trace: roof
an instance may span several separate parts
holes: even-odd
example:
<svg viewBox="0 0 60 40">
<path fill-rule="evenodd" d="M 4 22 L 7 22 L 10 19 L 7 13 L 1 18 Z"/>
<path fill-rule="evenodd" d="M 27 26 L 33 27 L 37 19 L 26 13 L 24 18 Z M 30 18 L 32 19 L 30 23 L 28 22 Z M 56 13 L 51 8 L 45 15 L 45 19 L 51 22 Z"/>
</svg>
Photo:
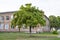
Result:
<svg viewBox="0 0 60 40">
<path fill-rule="evenodd" d="M 7 12 L 0 12 L 0 14 L 11 13 L 17 12 L 15 11 L 9 11 Z M 49 20 L 49 19 L 45 14 L 44 16 Z"/>
<path fill-rule="evenodd" d="M 17 12 L 15 11 L 9 11 L 7 12 L 0 12 L 0 14 L 11 13 Z"/>
<path fill-rule="evenodd" d="M 49 20 L 49 19 L 45 14 L 44 16 Z"/>
</svg>

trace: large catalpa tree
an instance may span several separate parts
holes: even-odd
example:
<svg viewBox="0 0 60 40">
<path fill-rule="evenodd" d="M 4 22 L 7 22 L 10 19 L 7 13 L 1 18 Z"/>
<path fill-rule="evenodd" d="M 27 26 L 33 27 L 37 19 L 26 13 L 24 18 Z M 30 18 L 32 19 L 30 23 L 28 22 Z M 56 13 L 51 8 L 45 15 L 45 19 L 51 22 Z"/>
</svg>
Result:
<svg viewBox="0 0 60 40">
<path fill-rule="evenodd" d="M 31 4 L 25 4 L 25 6 L 21 5 L 21 6 L 18 11 L 13 14 L 14 17 L 11 23 L 11 25 L 12 23 L 15 27 L 18 26 L 20 32 L 20 29 L 24 23 L 27 27 L 29 27 L 30 28 L 30 32 L 31 34 L 31 27 L 34 27 L 38 24 L 42 25 L 40 26 L 45 25 L 44 12 L 41 10 L 40 10 L 34 6 L 31 6 Z"/>
</svg>

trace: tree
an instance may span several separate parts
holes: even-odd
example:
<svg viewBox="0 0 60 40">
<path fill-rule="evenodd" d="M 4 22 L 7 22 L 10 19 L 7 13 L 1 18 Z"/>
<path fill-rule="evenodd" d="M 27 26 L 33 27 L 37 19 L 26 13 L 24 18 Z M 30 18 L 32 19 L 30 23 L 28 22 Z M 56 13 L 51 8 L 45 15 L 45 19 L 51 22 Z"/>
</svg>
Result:
<svg viewBox="0 0 60 40">
<path fill-rule="evenodd" d="M 57 18 L 57 28 L 60 28 L 60 16 L 55 17 Z"/>
<path fill-rule="evenodd" d="M 14 15 L 14 18 L 13 18 L 12 23 L 14 25 L 16 24 L 16 26 L 18 26 L 20 31 L 21 26 L 22 27 L 23 24 L 25 24 L 25 25 L 30 27 L 30 33 L 31 33 L 31 27 L 35 27 L 37 24 L 40 24 L 40 25 L 45 25 L 44 12 L 42 10 L 40 10 L 34 6 L 31 6 L 31 4 L 25 4 L 25 6 L 22 5 L 19 10 L 13 14 Z M 13 21 L 13 20 L 15 20 Z M 16 21 L 14 22 L 14 21 Z"/>
<path fill-rule="evenodd" d="M 57 17 L 53 15 L 51 15 L 49 16 L 50 24 L 51 29 L 53 27 L 57 30 L 59 28 L 60 24 L 60 17 L 58 15 Z"/>
</svg>

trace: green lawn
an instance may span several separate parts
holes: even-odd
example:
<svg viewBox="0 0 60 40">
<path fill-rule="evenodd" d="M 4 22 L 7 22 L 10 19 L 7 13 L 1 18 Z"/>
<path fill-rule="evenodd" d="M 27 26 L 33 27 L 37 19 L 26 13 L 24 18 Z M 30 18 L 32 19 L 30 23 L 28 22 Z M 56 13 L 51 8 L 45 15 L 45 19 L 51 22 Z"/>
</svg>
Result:
<svg viewBox="0 0 60 40">
<path fill-rule="evenodd" d="M 0 33 L 0 40 L 60 40 L 60 38 L 55 37 L 58 35 L 48 34 L 42 34 L 44 33 L 40 34 L 32 34 L 31 38 L 30 35 L 27 33 Z"/>
</svg>

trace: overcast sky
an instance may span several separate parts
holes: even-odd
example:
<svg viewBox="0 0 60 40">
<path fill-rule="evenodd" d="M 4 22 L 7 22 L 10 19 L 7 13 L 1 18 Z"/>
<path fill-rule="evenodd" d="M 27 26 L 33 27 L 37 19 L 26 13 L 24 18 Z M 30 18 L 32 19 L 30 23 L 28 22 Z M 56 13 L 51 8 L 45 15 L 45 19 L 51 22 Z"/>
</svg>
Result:
<svg viewBox="0 0 60 40">
<path fill-rule="evenodd" d="M 18 10 L 21 5 L 23 4 L 23 5 L 27 3 L 32 3 L 33 6 L 39 7 L 39 9 L 44 11 L 46 13 L 44 14 L 48 16 L 51 15 L 60 16 L 60 0 L 0 0 L 0 12 L 13 11 L 14 11 Z"/>
</svg>

